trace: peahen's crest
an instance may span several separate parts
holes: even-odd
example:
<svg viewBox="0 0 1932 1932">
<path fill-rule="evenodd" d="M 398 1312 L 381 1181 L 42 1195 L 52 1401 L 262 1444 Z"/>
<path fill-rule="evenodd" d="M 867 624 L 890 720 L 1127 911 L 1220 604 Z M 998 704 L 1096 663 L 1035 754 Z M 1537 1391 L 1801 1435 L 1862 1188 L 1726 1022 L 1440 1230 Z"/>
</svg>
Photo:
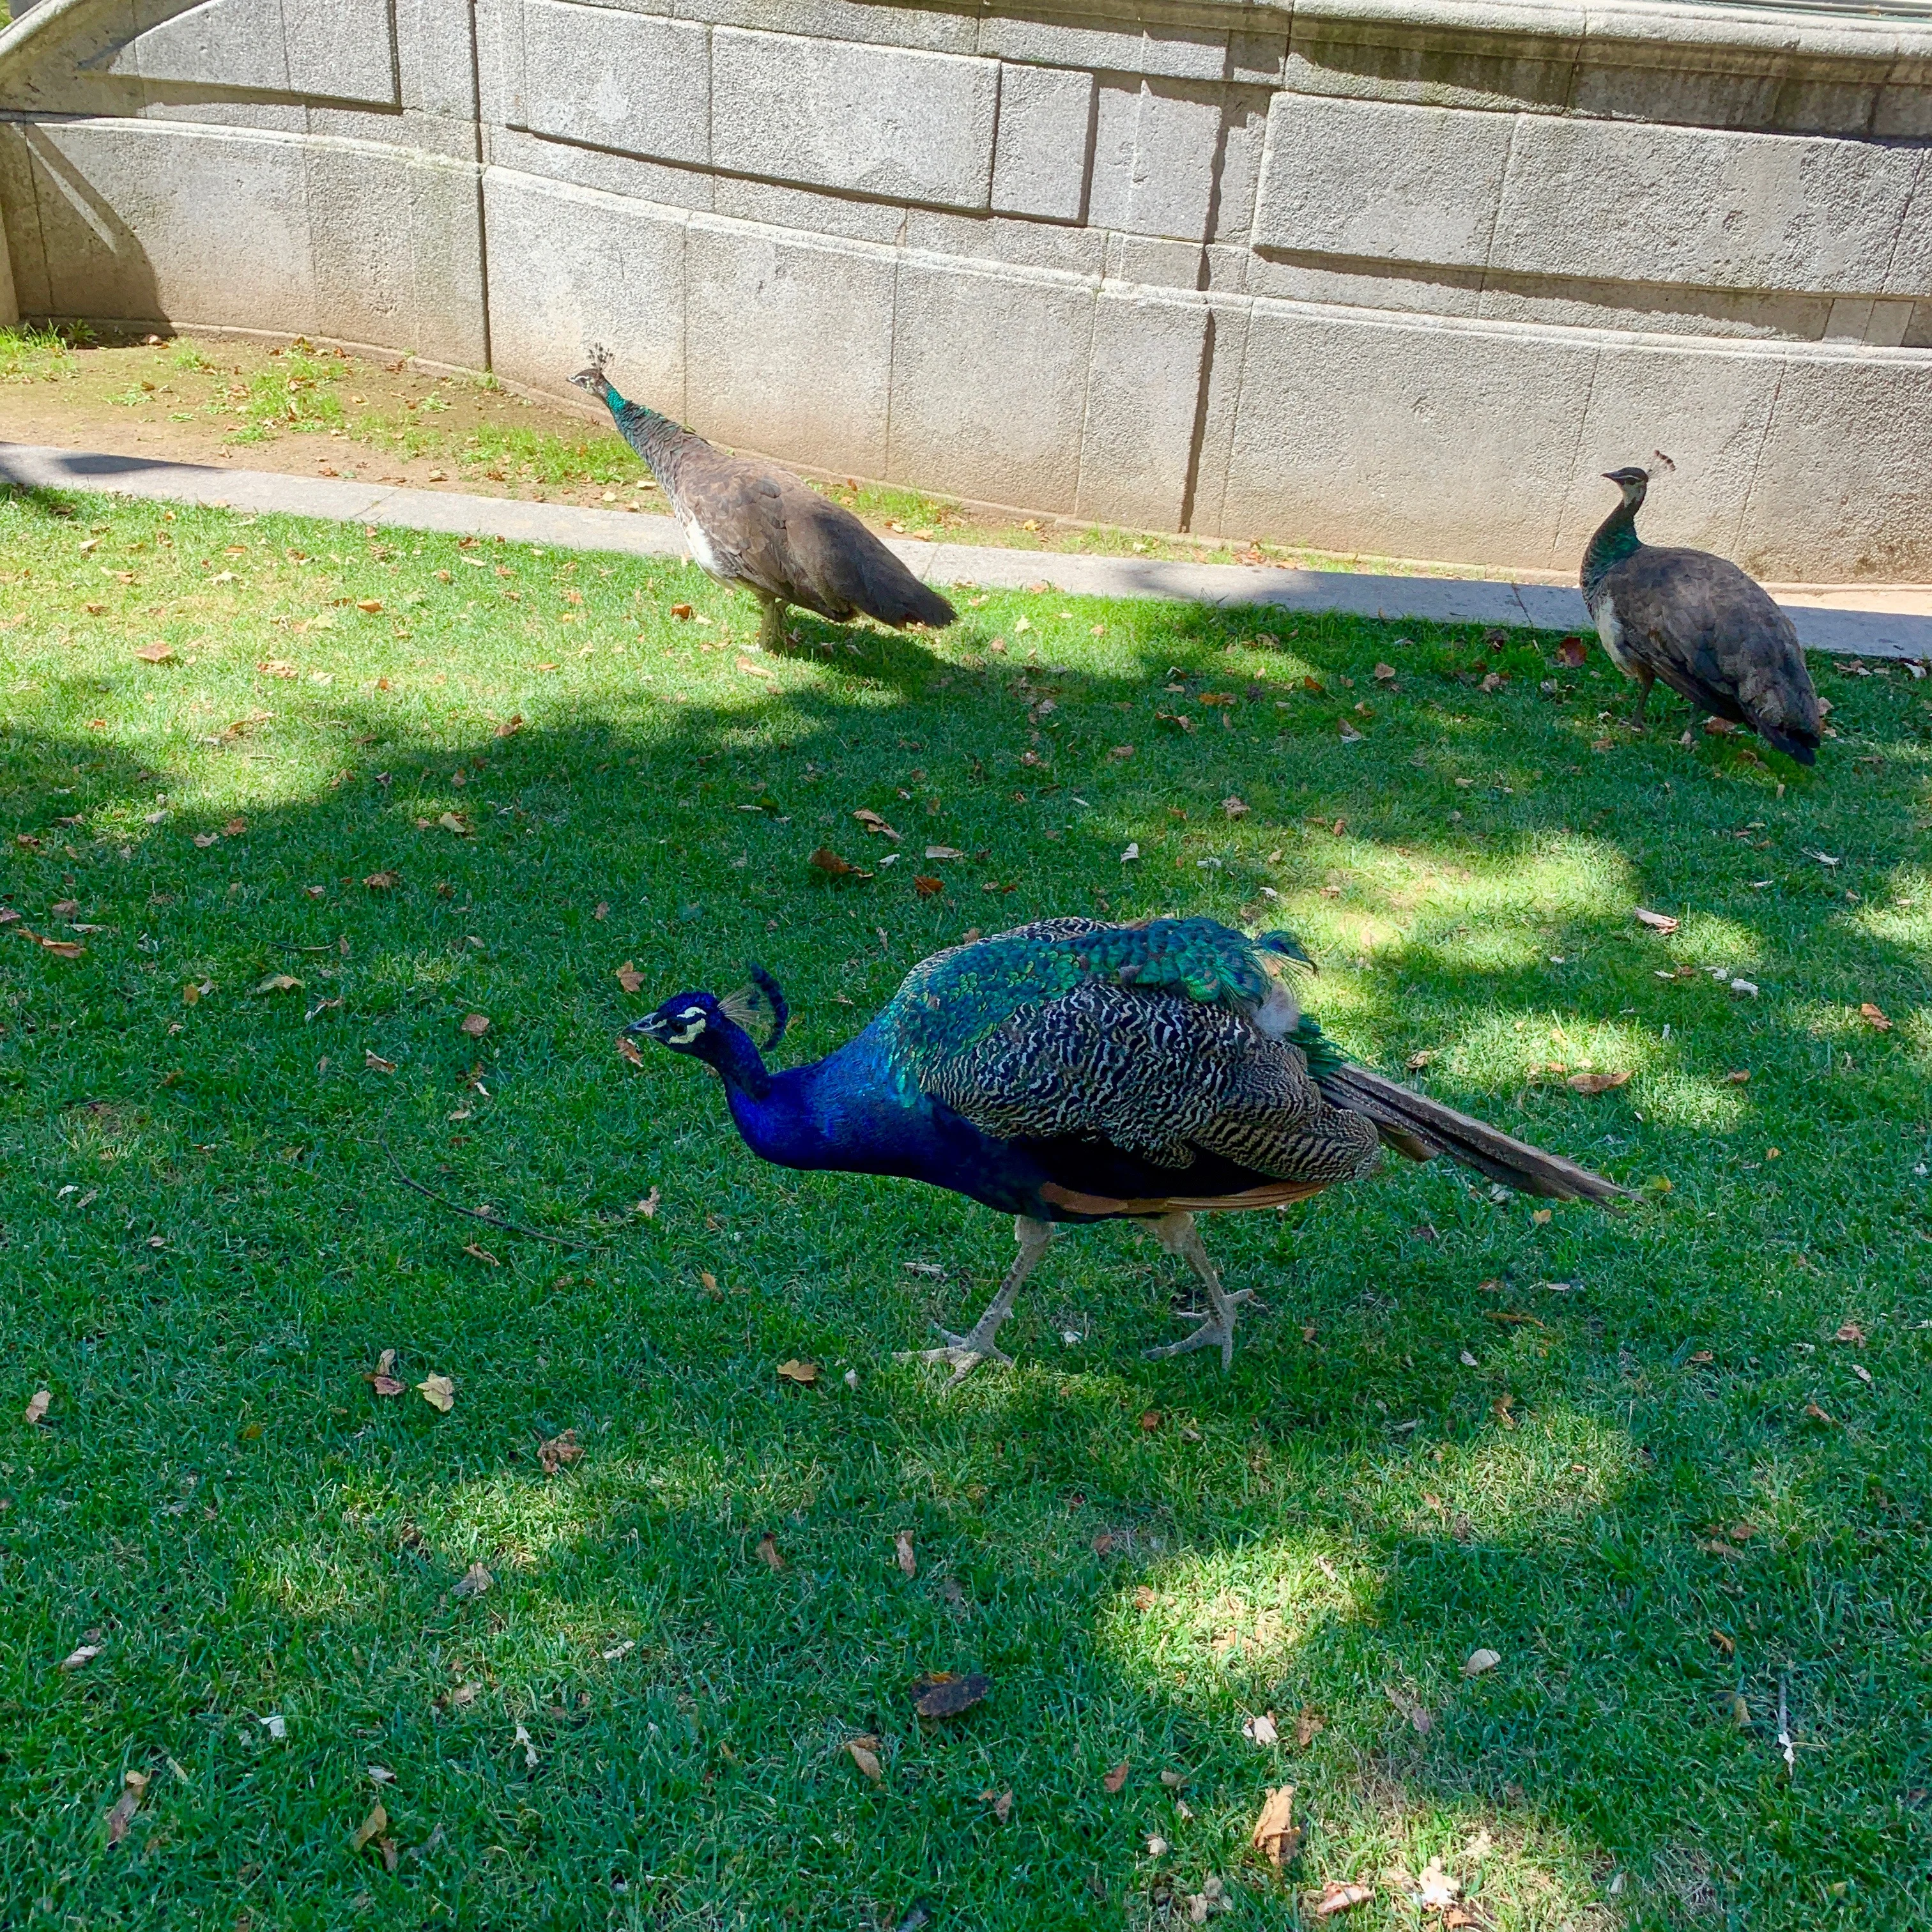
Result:
<svg viewBox="0 0 1932 1932">
<path fill-rule="evenodd" d="M 750 966 L 751 981 L 719 1000 L 719 1010 L 752 1036 L 766 1052 L 776 1048 L 784 1035 L 789 1018 L 788 1004 L 777 982 L 768 971 L 754 963 Z"/>
<path fill-rule="evenodd" d="M 1256 1015 L 1275 1002 L 1293 1012 L 1279 984 L 1289 970 L 1314 970 L 1313 962 L 1291 934 L 1274 932 L 1252 939 L 1210 918 L 1197 916 L 1118 926 L 1082 920 L 1046 922 L 952 949 L 914 968 L 878 1021 L 895 1076 L 902 1085 L 919 1085 L 928 1070 L 975 1045 L 1016 1012 L 1056 999 L 1093 980 L 1184 994 L 1192 999 Z M 1320 1040 L 1319 1028 L 1297 1014 L 1292 1036 L 1300 1045 L 1306 1031 Z"/>
</svg>

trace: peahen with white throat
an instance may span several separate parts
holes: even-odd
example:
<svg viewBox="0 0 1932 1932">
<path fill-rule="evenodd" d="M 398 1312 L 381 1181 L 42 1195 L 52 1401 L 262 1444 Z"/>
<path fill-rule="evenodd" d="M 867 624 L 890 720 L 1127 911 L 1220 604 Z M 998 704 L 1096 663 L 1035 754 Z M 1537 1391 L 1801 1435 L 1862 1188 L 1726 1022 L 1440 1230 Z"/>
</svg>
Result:
<svg viewBox="0 0 1932 1932">
<path fill-rule="evenodd" d="M 1619 488 L 1621 501 L 1593 535 L 1580 567 L 1582 592 L 1608 656 L 1641 687 L 1635 722 L 1641 727 L 1653 682 L 1659 679 L 1705 713 L 1748 727 L 1769 744 L 1808 766 L 1814 763 L 1822 730 L 1820 704 L 1795 628 L 1767 593 L 1738 566 L 1706 551 L 1643 544 L 1634 524 L 1652 479 L 1650 471 L 1632 465 L 1604 474 Z"/>
<path fill-rule="evenodd" d="M 786 608 L 800 605 L 838 623 L 862 614 L 889 626 L 942 628 L 957 615 L 947 599 L 925 584 L 856 517 L 778 466 L 725 452 L 656 410 L 622 397 L 608 379 L 604 352 L 593 350 L 592 364 L 568 379 L 606 404 L 621 434 L 651 470 L 683 532 L 694 560 L 714 580 L 751 590 L 764 607 L 758 642 L 770 649 L 782 641 Z"/>
<path fill-rule="evenodd" d="M 1198 916 L 1115 926 L 1081 917 L 1054 918 L 946 950 L 914 967 L 890 1000 L 856 1036 L 818 1062 L 774 1073 L 746 1028 L 760 1027 L 768 1052 L 782 1038 L 788 1011 L 776 981 L 756 967 L 752 984 L 723 1000 L 699 991 L 670 998 L 627 1030 L 709 1064 L 722 1079 L 734 1122 L 754 1154 L 790 1168 L 890 1175 L 928 1182 L 1014 1215 L 1020 1252 L 996 1296 L 970 1330 L 922 1354 L 952 1365 L 956 1382 L 985 1360 L 1005 1361 L 995 1338 L 1058 1225 L 1125 1218 L 1143 1222 L 1194 1270 L 1209 1304 L 1192 1333 L 1153 1355 L 1214 1346 L 1231 1364 L 1238 1304 L 1248 1294 L 1225 1290 L 1194 1224 L 1199 1212 L 1276 1207 L 1370 1172 L 1384 1144 L 1420 1161 L 1442 1154 L 1526 1193 L 1610 1202 L 1625 1190 L 1352 1062 L 1300 1009 L 1293 978 L 1314 966 L 1292 935 L 1276 932 L 1254 938 Z"/>
</svg>

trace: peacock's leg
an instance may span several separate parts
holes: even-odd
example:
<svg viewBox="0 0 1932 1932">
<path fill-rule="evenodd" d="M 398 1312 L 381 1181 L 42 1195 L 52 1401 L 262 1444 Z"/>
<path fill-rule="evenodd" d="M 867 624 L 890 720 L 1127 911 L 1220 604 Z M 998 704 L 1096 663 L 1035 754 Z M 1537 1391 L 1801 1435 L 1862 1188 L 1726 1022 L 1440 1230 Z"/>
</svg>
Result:
<svg viewBox="0 0 1932 1932">
<path fill-rule="evenodd" d="M 940 1329 L 944 1346 L 927 1350 L 902 1352 L 898 1359 L 917 1359 L 951 1365 L 954 1372 L 946 1386 L 956 1386 L 982 1360 L 992 1360 L 1010 1366 L 1011 1359 L 994 1346 L 998 1330 L 1010 1314 L 1017 1293 L 1045 1252 L 1054 1234 L 1052 1224 L 1022 1215 L 1016 1218 L 1015 1234 L 1020 1250 L 995 1297 L 969 1332 L 959 1335 Z"/>
<path fill-rule="evenodd" d="M 1195 1320 L 1198 1324 L 1192 1334 L 1180 1341 L 1147 1351 L 1148 1359 L 1165 1358 L 1204 1347 L 1220 1346 L 1224 1371 L 1231 1367 L 1238 1304 L 1251 1298 L 1251 1291 L 1226 1292 L 1206 1251 L 1191 1213 L 1179 1212 L 1164 1216 L 1153 1223 L 1153 1231 L 1166 1252 L 1179 1255 L 1188 1262 L 1204 1286 L 1210 1306 L 1208 1313 L 1190 1310 L 1181 1318 Z"/>
<path fill-rule="evenodd" d="M 1633 728 L 1641 734 L 1646 729 L 1646 716 L 1648 700 L 1654 680 L 1654 674 L 1647 668 L 1640 668 L 1636 674 L 1640 682 L 1640 698 L 1631 721 Z"/>
<path fill-rule="evenodd" d="M 758 642 L 760 650 L 776 650 L 784 640 L 784 620 L 786 607 L 782 599 L 760 594 L 764 611 Z"/>
</svg>

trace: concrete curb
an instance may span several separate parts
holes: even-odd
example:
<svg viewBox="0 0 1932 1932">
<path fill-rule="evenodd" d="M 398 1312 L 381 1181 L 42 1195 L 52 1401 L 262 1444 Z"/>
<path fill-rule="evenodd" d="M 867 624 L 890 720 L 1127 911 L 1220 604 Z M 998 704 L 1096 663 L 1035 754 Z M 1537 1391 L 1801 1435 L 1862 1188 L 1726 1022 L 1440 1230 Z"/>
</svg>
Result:
<svg viewBox="0 0 1932 1932">
<path fill-rule="evenodd" d="M 1039 584 L 1070 594 L 1138 598 L 1310 613 L 1336 611 L 1376 618 L 1579 631 L 1591 628 L 1580 592 L 1570 587 L 1506 580 L 1324 572 L 1286 567 L 1203 565 L 1142 559 L 1086 556 L 902 539 L 890 546 L 922 579 L 942 584 L 1012 590 Z M 284 514 L 443 533 L 472 534 L 551 547 L 670 559 L 687 555 L 681 531 L 672 518 L 163 461 L 124 455 L 0 442 L 0 480 L 25 488 L 87 490 L 254 512 Z M 1878 658 L 1932 658 L 1932 592 L 1853 585 L 1779 595 L 1808 649 Z"/>
</svg>

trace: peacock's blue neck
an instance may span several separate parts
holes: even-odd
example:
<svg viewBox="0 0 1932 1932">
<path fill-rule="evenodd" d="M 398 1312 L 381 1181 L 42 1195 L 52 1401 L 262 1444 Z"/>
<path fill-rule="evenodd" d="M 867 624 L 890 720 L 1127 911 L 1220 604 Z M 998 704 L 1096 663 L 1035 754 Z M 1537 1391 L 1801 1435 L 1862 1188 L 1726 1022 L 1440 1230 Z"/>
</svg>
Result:
<svg viewBox="0 0 1932 1932">
<path fill-rule="evenodd" d="M 1585 553 L 1581 569 L 1581 586 L 1586 604 L 1594 611 L 1600 586 L 1610 569 L 1642 547 L 1635 528 L 1635 516 L 1640 500 L 1625 500 L 1607 517 L 1594 535 Z"/>
<path fill-rule="evenodd" d="M 607 383 L 604 399 L 621 435 L 647 465 L 660 484 L 669 491 L 674 485 L 676 464 L 673 459 L 675 446 L 686 433 L 668 417 L 649 406 L 626 400 Z"/>
</svg>

